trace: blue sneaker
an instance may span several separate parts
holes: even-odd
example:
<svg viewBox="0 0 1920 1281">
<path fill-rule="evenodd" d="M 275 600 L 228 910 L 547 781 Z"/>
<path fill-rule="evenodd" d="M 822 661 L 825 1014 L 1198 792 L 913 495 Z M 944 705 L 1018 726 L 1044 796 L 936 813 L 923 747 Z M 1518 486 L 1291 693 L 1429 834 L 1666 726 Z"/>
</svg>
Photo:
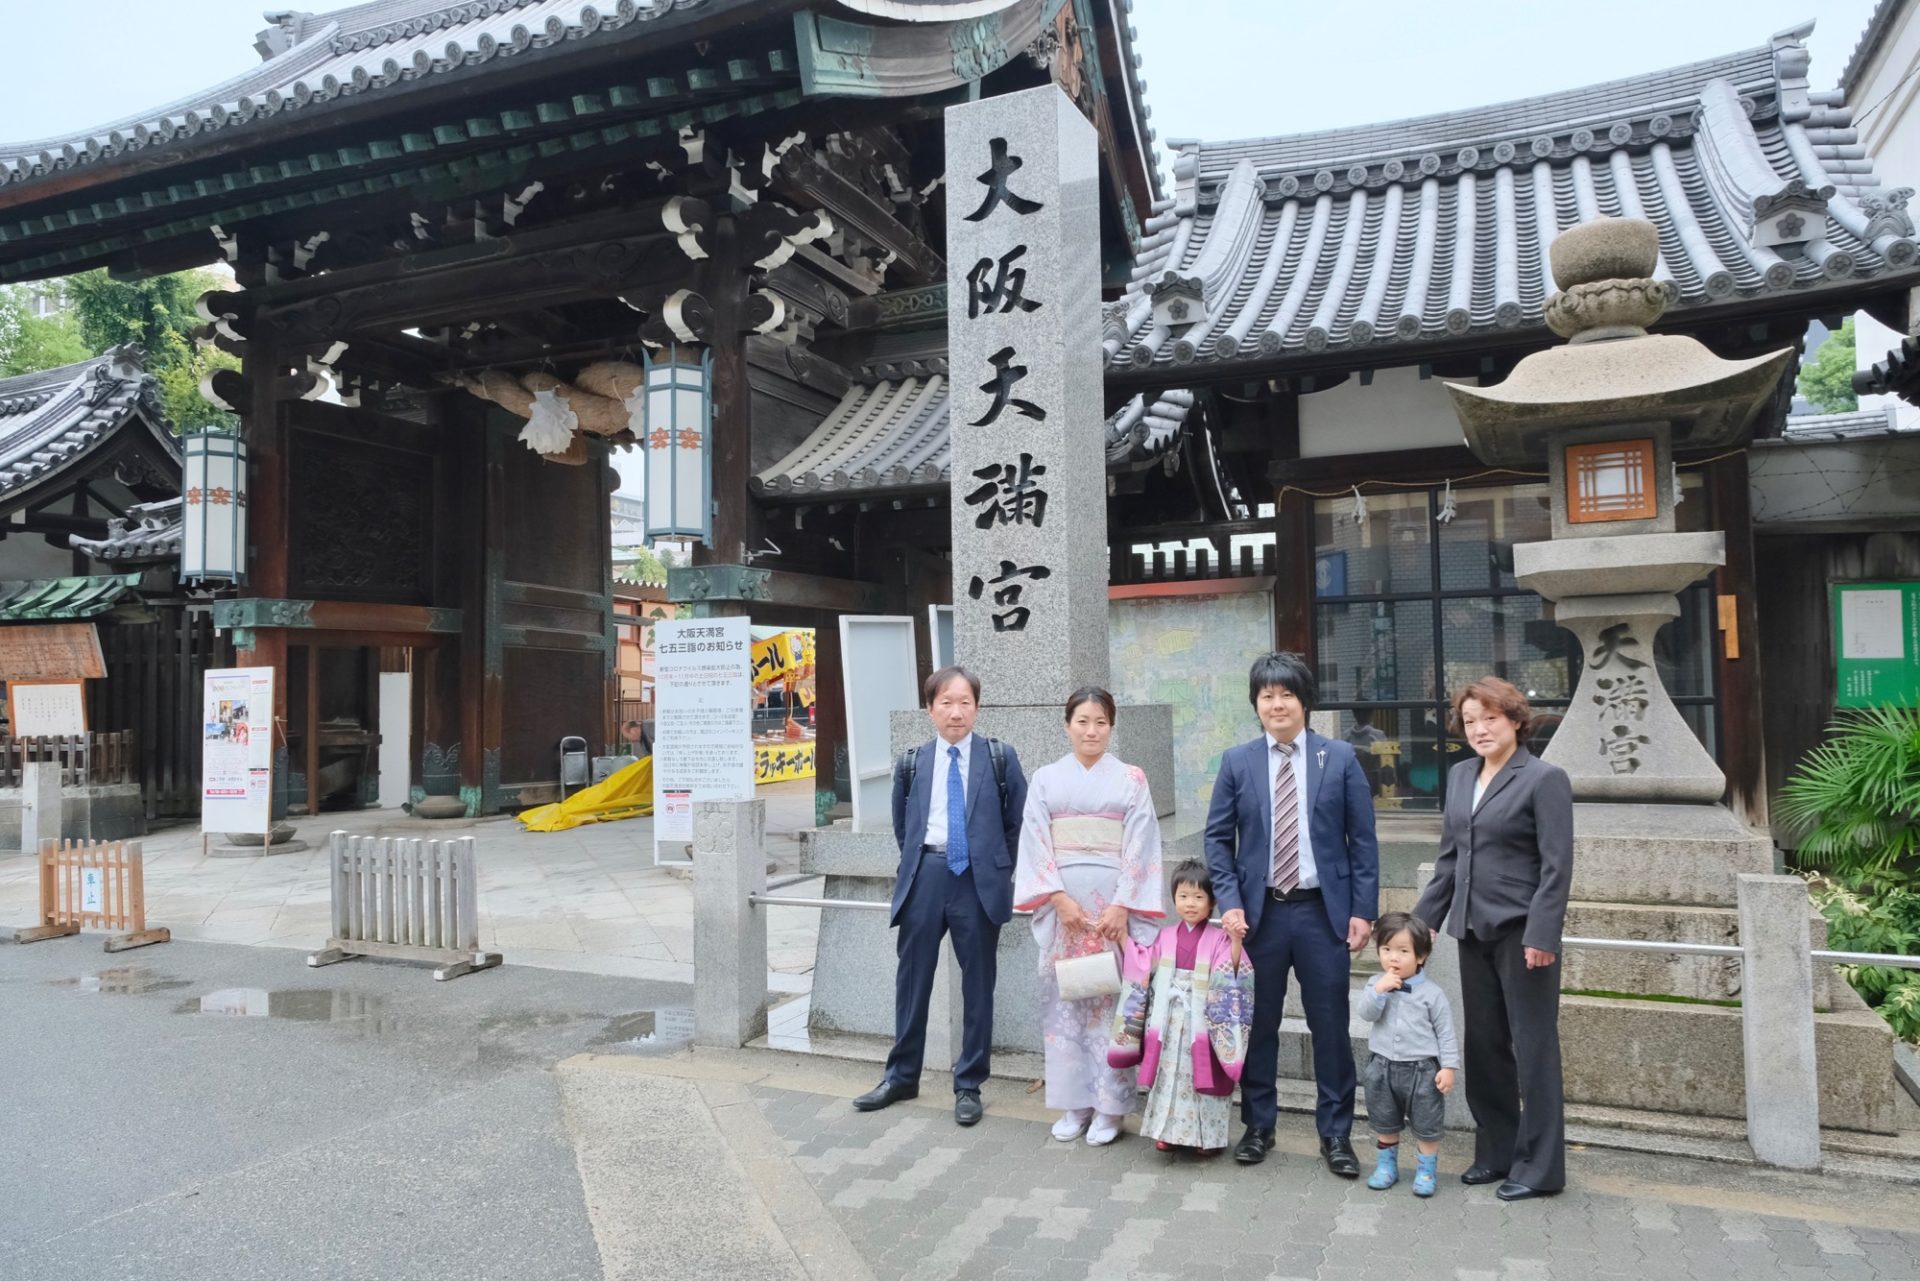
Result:
<svg viewBox="0 0 1920 1281">
<path fill-rule="evenodd" d="M 1437 1153 L 1432 1155 L 1417 1155 L 1417 1167 L 1412 1189 L 1415 1195 L 1421 1197 L 1430 1197 L 1435 1194 L 1437 1179 Z"/>
<path fill-rule="evenodd" d="M 1378 1147 L 1376 1151 L 1376 1168 L 1366 1183 L 1369 1188 L 1375 1190 L 1388 1190 L 1398 1181 L 1398 1145 L 1388 1147 Z"/>
</svg>

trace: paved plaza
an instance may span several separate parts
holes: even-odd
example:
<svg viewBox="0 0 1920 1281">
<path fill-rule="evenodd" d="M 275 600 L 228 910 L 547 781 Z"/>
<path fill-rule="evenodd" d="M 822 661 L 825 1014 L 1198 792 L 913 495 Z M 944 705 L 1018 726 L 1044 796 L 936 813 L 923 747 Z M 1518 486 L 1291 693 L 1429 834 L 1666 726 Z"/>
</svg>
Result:
<svg viewBox="0 0 1920 1281">
<path fill-rule="evenodd" d="M 378 836 L 474 837 L 479 868 L 480 944 L 504 954 L 509 963 L 683 983 L 692 981 L 692 891 L 686 872 L 654 866 L 651 818 L 638 818 L 550 833 L 527 833 L 509 814 L 473 821 L 419 821 L 396 809 L 324 814 L 292 821 L 307 850 L 269 856 L 205 858 L 198 826 L 164 828 L 143 840 L 148 922 L 170 928 L 175 939 L 317 950 L 331 928 L 326 835 L 335 829 Z M 814 823 L 814 783 L 802 780 L 757 789 L 768 810 L 768 855 L 775 881 L 793 877 L 800 857 L 795 832 Z M 818 911 L 768 908 L 771 980 L 776 991 L 803 990 L 813 963 Z M 17 925 L 33 916 L 38 892 L 34 860 L 0 852 L 0 922 Z M 818 890 L 818 880 L 798 883 L 796 892 Z"/>
<path fill-rule="evenodd" d="M 1566 1195 L 1515 1207 L 1453 1180 L 1467 1153 L 1457 1141 L 1443 1154 L 1441 1193 L 1430 1202 L 1335 1180 L 1318 1166 L 1302 1117 L 1283 1116 L 1279 1150 L 1258 1170 L 1159 1154 L 1132 1134 L 1106 1151 L 1050 1141 L 1042 1101 L 1020 1081 L 991 1083 L 986 1121 L 969 1131 L 951 1124 L 946 1080 L 930 1075 L 922 1099 L 873 1115 L 854 1114 L 847 1101 L 873 1083 L 873 1067 L 782 1052 L 692 1050 L 685 984 L 517 965 L 441 984 L 416 965 L 359 961 L 315 972 L 294 949 L 180 942 L 112 958 L 87 937 L 0 950 L 0 1006 L 9 1084 L 0 1106 L 11 1157 L 0 1176 L 0 1276 L 12 1281 L 329 1278 L 620 1281 L 666 1278 L 888 1279 L 1091 1278 L 1310 1279 L 1428 1277 L 1489 1281 L 1549 1278 L 1920 1278 L 1920 1195 L 1911 1183 L 1775 1172 L 1722 1163 L 1575 1148 Z"/>
</svg>

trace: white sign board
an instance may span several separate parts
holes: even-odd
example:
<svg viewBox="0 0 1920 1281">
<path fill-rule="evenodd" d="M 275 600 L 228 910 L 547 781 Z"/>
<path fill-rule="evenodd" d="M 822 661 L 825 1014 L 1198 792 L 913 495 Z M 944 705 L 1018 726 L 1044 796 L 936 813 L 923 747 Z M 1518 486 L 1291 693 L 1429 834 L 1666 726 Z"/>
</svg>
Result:
<svg viewBox="0 0 1920 1281">
<path fill-rule="evenodd" d="M 205 832 L 267 832 L 271 822 L 273 668 L 267 667 L 206 670 L 203 696 L 202 825 Z"/>
<path fill-rule="evenodd" d="M 937 604 L 928 606 L 929 652 L 931 670 L 937 671 L 954 664 L 954 606 Z"/>
<path fill-rule="evenodd" d="M 654 681 L 656 729 L 654 748 L 655 862 L 683 863 L 680 848 L 692 840 L 692 804 L 701 801 L 750 800 L 754 792 L 754 745 L 752 729 L 751 634 L 747 618 L 663 619 L 654 622 Z"/>
<path fill-rule="evenodd" d="M 12 732 L 16 737 L 85 735 L 86 731 L 84 688 L 82 682 L 14 681 L 8 683 Z"/>
<path fill-rule="evenodd" d="M 1851 660 L 1900 659 L 1905 657 L 1905 628 L 1903 622 L 1903 593 L 1899 587 L 1875 590 L 1855 589 L 1840 596 L 1841 626 L 1841 658 Z"/>
<path fill-rule="evenodd" d="M 81 909 L 83 913 L 100 913 L 104 911 L 104 868 L 89 867 L 81 869 Z"/>
<path fill-rule="evenodd" d="M 853 825 L 857 832 L 891 832 L 892 756 L 890 730 L 892 712 L 917 708 L 918 698 L 913 619 L 907 616 L 844 616 L 839 620 L 844 687 L 847 701 L 848 759 L 852 779 Z"/>
</svg>

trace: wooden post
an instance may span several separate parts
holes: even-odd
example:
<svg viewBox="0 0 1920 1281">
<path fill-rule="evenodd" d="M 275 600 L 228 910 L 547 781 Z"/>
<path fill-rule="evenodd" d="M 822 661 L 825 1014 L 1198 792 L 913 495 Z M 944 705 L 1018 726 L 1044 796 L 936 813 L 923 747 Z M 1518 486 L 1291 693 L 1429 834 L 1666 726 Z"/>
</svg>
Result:
<svg viewBox="0 0 1920 1281">
<path fill-rule="evenodd" d="M 1759 640 L 1758 602 L 1747 454 L 1740 452 L 1713 462 L 1704 469 L 1710 519 L 1725 535 L 1725 564 L 1713 574 L 1713 588 L 1723 603 L 1732 598 L 1734 627 L 1724 632 L 1716 627 L 1710 631 L 1720 695 L 1719 759 L 1726 776 L 1729 806 L 1745 823 L 1765 831 L 1769 825 L 1769 814 Z M 1725 640 L 1745 636 L 1749 641 L 1731 653 Z"/>
</svg>

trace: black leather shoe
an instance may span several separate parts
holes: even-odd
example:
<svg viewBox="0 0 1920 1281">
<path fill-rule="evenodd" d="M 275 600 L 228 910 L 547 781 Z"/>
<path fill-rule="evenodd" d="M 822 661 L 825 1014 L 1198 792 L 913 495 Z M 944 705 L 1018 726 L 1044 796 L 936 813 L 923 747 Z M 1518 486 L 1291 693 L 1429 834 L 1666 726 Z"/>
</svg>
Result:
<svg viewBox="0 0 1920 1281">
<path fill-rule="evenodd" d="M 1236 1161 L 1242 1164 L 1251 1165 L 1261 1163 L 1274 1145 L 1274 1133 L 1270 1131 L 1260 1131 L 1249 1127 L 1240 1142 L 1235 1148 L 1233 1154 Z"/>
<path fill-rule="evenodd" d="M 1329 1170 L 1337 1176 L 1350 1179 L 1357 1178 L 1360 1172 L 1359 1162 L 1347 1136 L 1321 1138 L 1321 1151 Z"/>
<path fill-rule="evenodd" d="M 881 1085 L 869 1092 L 855 1098 L 852 1102 L 854 1109 L 864 1112 L 880 1110 L 896 1102 L 917 1098 L 919 1091 L 918 1086 L 883 1081 Z"/>
<path fill-rule="evenodd" d="M 1461 1174 L 1460 1181 L 1468 1186 L 1475 1186 L 1504 1181 L 1507 1174 L 1507 1170 L 1500 1170 L 1487 1166 L 1474 1164 Z"/>
<path fill-rule="evenodd" d="M 971 1126 L 979 1122 L 985 1113 L 978 1090 L 962 1089 L 955 1092 L 954 1117 L 957 1124 L 964 1127 Z"/>
<path fill-rule="evenodd" d="M 1502 1183 L 1494 1195 L 1503 1202 L 1510 1202 L 1556 1195 L 1558 1190 L 1548 1190 L 1536 1189 L 1514 1181 L 1509 1180 Z"/>
</svg>

